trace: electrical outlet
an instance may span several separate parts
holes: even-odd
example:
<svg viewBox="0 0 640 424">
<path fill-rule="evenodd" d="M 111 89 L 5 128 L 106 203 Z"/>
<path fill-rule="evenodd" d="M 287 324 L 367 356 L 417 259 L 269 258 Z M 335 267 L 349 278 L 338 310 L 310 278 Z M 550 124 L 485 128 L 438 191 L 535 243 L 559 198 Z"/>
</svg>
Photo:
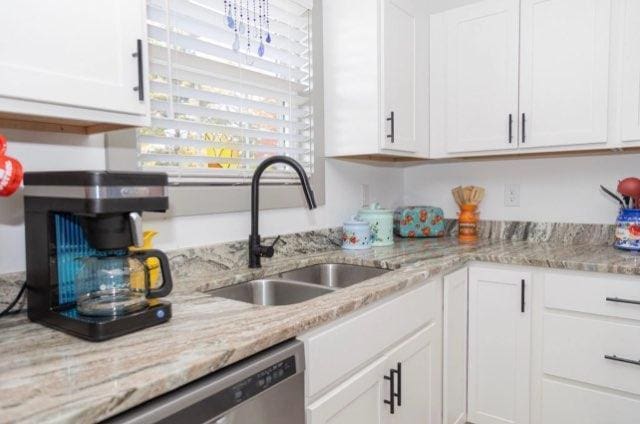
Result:
<svg viewBox="0 0 640 424">
<path fill-rule="evenodd" d="M 504 206 L 509 207 L 520 207 L 520 184 L 505 184 Z"/>
<path fill-rule="evenodd" d="M 362 197 L 362 206 L 365 206 L 370 204 L 370 188 L 368 184 L 363 184 L 361 185 Z"/>
</svg>

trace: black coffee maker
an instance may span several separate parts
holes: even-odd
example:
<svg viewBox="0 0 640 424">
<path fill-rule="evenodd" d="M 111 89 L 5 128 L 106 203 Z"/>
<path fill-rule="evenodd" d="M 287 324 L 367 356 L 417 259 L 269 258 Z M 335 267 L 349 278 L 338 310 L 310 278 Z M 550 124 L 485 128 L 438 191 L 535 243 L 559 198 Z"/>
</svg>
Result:
<svg viewBox="0 0 640 424">
<path fill-rule="evenodd" d="M 28 314 L 31 320 L 91 341 L 105 340 L 168 321 L 171 316 L 171 304 L 158 298 L 168 295 L 173 286 L 167 257 L 163 252 L 156 250 L 131 251 L 129 247 L 142 247 L 143 239 L 141 214 L 145 211 L 163 212 L 168 209 L 167 175 L 158 173 L 129 173 L 94 171 L 42 172 L 25 173 L 24 180 L 25 225 L 26 241 Z"/>
</svg>

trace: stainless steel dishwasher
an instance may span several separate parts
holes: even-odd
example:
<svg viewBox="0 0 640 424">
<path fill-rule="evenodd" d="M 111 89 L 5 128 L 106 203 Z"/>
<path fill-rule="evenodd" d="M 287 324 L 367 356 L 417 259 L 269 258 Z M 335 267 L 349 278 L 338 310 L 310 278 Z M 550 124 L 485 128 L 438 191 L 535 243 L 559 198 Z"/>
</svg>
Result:
<svg viewBox="0 0 640 424">
<path fill-rule="evenodd" d="M 304 424 L 304 351 L 302 341 L 287 341 L 180 388 L 123 413 L 105 422 L 112 423 L 143 424 L 154 423 L 190 423 L 233 424 Z"/>
</svg>

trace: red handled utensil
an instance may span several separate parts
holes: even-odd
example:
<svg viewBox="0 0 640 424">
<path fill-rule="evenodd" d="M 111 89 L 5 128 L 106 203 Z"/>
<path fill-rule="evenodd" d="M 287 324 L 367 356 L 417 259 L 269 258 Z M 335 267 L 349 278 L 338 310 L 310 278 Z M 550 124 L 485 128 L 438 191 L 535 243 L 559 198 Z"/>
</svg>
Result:
<svg viewBox="0 0 640 424">
<path fill-rule="evenodd" d="M 17 160 L 11 157 L 5 155 L 7 147 L 7 139 L 2 135 L 0 135 L 0 197 L 7 197 L 15 193 L 19 188 L 22 182 L 24 172 L 21 163 Z"/>
</svg>

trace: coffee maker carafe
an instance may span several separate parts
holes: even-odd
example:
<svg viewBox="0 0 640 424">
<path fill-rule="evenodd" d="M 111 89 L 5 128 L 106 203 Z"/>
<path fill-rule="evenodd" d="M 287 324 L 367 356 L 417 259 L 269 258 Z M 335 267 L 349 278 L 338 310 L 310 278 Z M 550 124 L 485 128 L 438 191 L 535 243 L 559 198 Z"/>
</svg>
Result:
<svg viewBox="0 0 640 424">
<path fill-rule="evenodd" d="M 167 296 L 173 287 L 168 259 L 160 250 L 142 250 L 130 251 L 129 247 L 142 247 L 142 213 L 146 211 L 163 212 L 168 210 L 167 175 L 158 173 L 128 173 L 97 171 L 76 171 L 72 172 L 38 172 L 25 174 L 25 224 L 27 260 L 28 315 L 31 320 L 88 340 L 97 341 L 109 339 L 167 321 L 171 318 L 171 304 L 159 298 Z M 152 271 L 150 264 L 158 265 L 159 270 Z"/>
</svg>

